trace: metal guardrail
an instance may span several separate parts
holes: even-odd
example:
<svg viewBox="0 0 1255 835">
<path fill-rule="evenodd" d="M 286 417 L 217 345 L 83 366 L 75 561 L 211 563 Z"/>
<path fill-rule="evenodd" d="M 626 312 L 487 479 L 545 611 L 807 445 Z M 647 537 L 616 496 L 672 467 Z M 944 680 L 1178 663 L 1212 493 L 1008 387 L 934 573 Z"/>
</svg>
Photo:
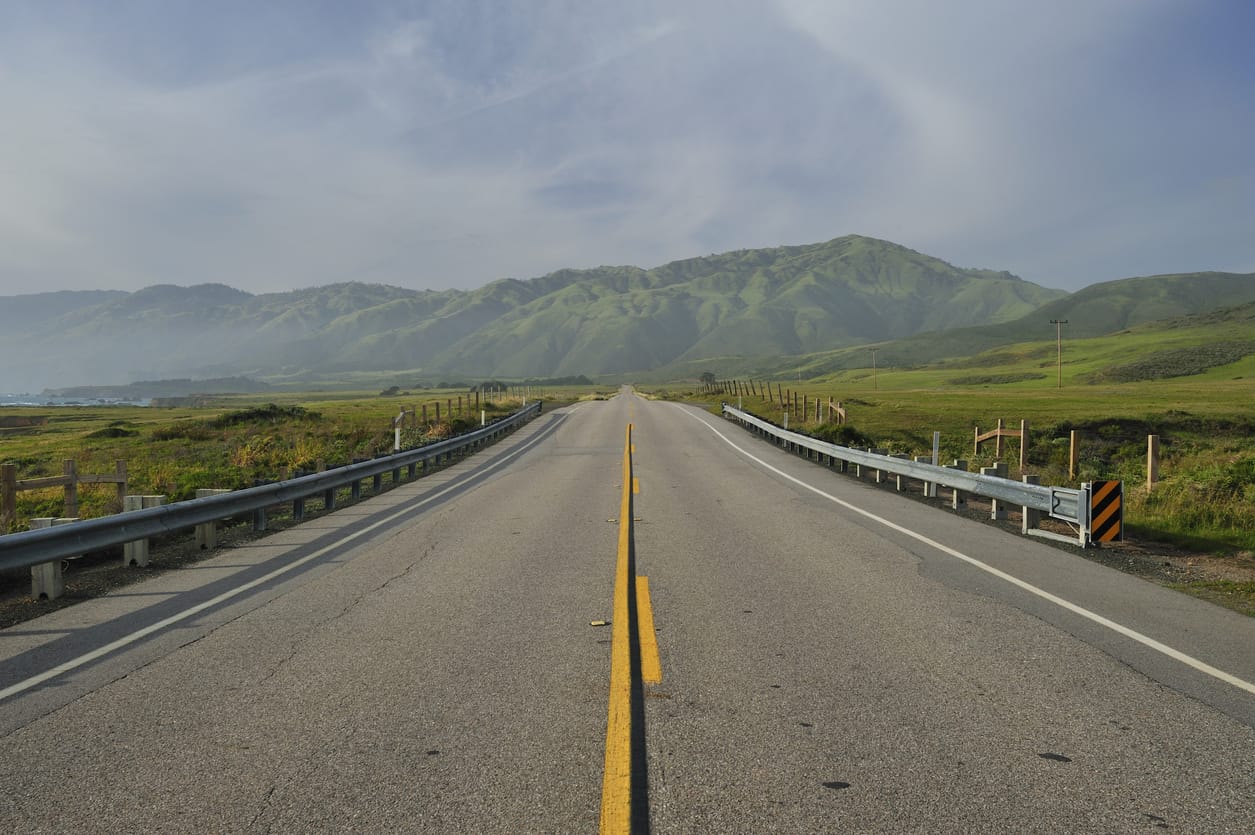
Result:
<svg viewBox="0 0 1255 835">
<path fill-rule="evenodd" d="M 836 460 L 930 484 L 951 488 L 1040 512 L 1055 518 L 1078 526 L 1078 539 L 1065 538 L 1085 546 L 1089 540 L 1088 490 L 1039 485 L 894 457 L 837 445 L 784 429 L 724 403 L 722 413 L 759 433 L 771 437 L 793 448 L 809 450 Z M 1033 531 L 1041 536 L 1046 532 Z"/>
<path fill-rule="evenodd" d="M 491 440 L 540 414 L 541 405 L 538 401 L 497 422 L 457 437 L 405 451 L 309 475 L 214 496 L 76 522 L 72 524 L 0 536 L 0 570 L 28 567 L 249 513 L 355 484 L 362 480 L 451 455 L 455 452 Z"/>
</svg>

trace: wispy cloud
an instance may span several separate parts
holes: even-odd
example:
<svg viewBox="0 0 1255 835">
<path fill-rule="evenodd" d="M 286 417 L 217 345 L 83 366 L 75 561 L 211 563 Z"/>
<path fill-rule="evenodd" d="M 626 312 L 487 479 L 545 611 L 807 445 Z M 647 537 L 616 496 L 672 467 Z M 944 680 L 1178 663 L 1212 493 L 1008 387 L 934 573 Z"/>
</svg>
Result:
<svg viewBox="0 0 1255 835">
<path fill-rule="evenodd" d="M 493 279 L 603 263 L 651 264 L 724 249 L 814 241 L 854 232 L 891 239 L 964 265 L 1005 268 L 1047 285 L 1069 287 L 1143 272 L 1253 266 L 1249 221 L 1255 209 L 1255 119 L 1246 103 L 1255 73 L 1232 33 L 1255 21 L 1235 4 L 1167 0 L 895 2 L 581 3 L 394 2 L 257 4 L 219 3 L 86 3 L 5 4 L 0 19 L 0 292 L 218 281 L 257 291 L 358 279 L 419 287 L 477 286 Z"/>
</svg>

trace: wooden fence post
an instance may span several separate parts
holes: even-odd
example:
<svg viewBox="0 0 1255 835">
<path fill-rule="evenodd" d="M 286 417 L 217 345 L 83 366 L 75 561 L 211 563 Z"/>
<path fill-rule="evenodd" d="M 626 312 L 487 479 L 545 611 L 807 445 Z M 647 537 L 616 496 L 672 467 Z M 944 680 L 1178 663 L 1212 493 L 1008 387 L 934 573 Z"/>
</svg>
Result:
<svg viewBox="0 0 1255 835">
<path fill-rule="evenodd" d="M 65 518 L 73 518 L 78 516 L 77 477 L 76 462 L 72 459 L 65 459 L 63 469 L 66 480 L 64 488 Z"/>
<path fill-rule="evenodd" d="M 128 480 L 127 465 L 125 460 L 116 460 L 115 465 L 115 486 L 119 511 L 123 508 L 127 494 L 128 484 Z"/>
<path fill-rule="evenodd" d="M 1075 480 L 1077 476 L 1078 430 L 1071 430 L 1069 434 L 1069 480 Z"/>
<path fill-rule="evenodd" d="M 0 464 L 0 535 L 7 534 L 16 518 L 16 464 Z"/>
<path fill-rule="evenodd" d="M 1147 458 L 1147 487 L 1148 493 L 1159 480 L 1159 435 L 1148 435 Z"/>
<path fill-rule="evenodd" d="M 1027 453 L 1029 442 L 1029 424 L 1027 420 L 1022 419 L 1020 431 L 1020 470 L 1022 475 L 1027 465 Z"/>
</svg>

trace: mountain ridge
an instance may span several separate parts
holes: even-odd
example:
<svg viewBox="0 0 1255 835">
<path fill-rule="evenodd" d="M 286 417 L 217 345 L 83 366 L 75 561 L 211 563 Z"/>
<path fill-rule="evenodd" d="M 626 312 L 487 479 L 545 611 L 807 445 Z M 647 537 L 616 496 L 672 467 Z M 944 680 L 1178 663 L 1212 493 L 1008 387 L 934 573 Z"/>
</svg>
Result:
<svg viewBox="0 0 1255 835">
<path fill-rule="evenodd" d="M 1169 315 L 1193 312 L 1199 301 L 1235 303 L 1234 279 L 1255 287 L 1249 276 L 1201 272 L 1194 284 L 1152 294 L 1141 285 L 1068 293 L 1028 282 L 1006 271 L 961 268 L 892 242 L 852 234 L 821 243 L 736 251 L 678 260 L 648 270 L 630 265 L 560 270 L 532 279 L 503 278 L 472 290 L 411 290 L 389 285 L 346 282 L 278 293 L 253 294 L 221 284 L 154 285 L 132 293 L 94 290 L 95 296 L 37 294 L 0 299 L 0 310 L 40 309 L 36 328 L 11 314 L 0 337 L 0 351 L 27 359 L 20 374 L 0 369 L 0 390 L 179 377 L 281 377 L 319 371 L 403 371 L 410 374 L 475 378 L 621 374 L 689 364 L 720 356 L 775 357 L 839 351 L 852 346 L 930 337 L 983 327 L 1006 333 L 1049 310 L 1086 319 L 1071 300 L 1077 298 L 1101 320 L 1126 323 L 1165 309 Z M 1163 277 L 1122 279 L 1160 285 Z"/>
</svg>

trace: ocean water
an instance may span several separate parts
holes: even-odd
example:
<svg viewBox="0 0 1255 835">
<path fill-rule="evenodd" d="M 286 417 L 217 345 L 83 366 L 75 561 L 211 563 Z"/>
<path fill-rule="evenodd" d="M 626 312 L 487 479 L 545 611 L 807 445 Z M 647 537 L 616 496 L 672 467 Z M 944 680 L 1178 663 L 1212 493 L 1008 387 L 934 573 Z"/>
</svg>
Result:
<svg viewBox="0 0 1255 835">
<path fill-rule="evenodd" d="M 29 393 L 0 393 L 0 407 L 11 406 L 80 406 L 84 405 L 97 406 L 107 405 L 148 406 L 152 403 L 148 398 L 132 400 L 116 398 L 77 398 L 55 397 Z"/>
</svg>

